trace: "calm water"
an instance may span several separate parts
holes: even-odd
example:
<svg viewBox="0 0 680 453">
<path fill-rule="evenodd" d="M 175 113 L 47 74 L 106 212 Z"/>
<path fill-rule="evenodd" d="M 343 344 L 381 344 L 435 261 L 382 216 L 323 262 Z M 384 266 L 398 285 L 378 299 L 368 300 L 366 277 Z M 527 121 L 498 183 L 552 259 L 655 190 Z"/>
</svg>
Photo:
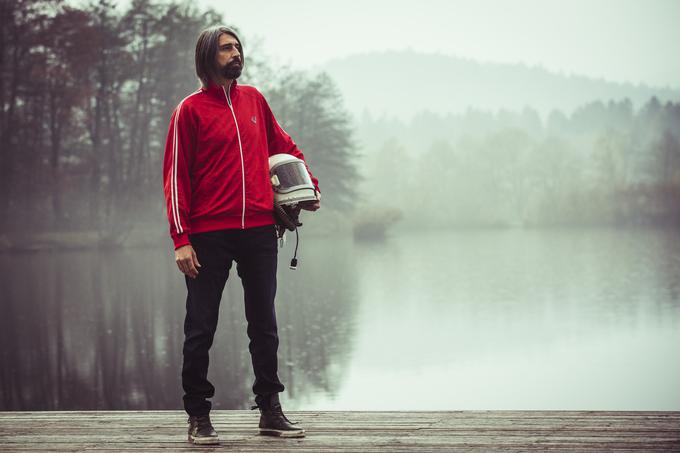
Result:
<svg viewBox="0 0 680 453">
<path fill-rule="evenodd" d="M 280 253 L 278 312 L 280 331 L 280 375 L 287 388 L 284 398 L 288 409 L 418 410 L 519 409 L 680 410 L 680 233 L 661 230 L 572 230 L 528 231 L 488 231 L 403 233 L 380 244 L 355 243 L 350 239 L 302 238 L 299 270 L 290 272 L 291 242 Z M 181 409 L 180 370 L 185 289 L 183 278 L 175 268 L 171 249 L 111 252 L 89 251 L 0 254 L 0 275 L 3 290 L 0 323 L 0 410 L 103 409 Z M 239 280 L 233 269 L 222 302 L 218 332 L 212 351 L 210 376 L 217 389 L 213 407 L 220 409 L 246 408 L 250 403 L 252 378 Z"/>
</svg>

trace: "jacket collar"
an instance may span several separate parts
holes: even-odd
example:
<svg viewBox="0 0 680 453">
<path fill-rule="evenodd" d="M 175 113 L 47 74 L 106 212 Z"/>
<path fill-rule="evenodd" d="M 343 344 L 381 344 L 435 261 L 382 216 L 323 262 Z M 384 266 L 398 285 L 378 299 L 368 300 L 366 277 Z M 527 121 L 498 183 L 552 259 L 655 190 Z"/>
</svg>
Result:
<svg viewBox="0 0 680 453">
<path fill-rule="evenodd" d="M 201 90 L 212 96 L 221 100 L 226 101 L 225 94 L 228 92 L 231 98 L 233 99 L 237 92 L 237 80 L 233 80 L 228 88 L 217 84 L 210 80 L 208 87 L 202 87 Z"/>
</svg>

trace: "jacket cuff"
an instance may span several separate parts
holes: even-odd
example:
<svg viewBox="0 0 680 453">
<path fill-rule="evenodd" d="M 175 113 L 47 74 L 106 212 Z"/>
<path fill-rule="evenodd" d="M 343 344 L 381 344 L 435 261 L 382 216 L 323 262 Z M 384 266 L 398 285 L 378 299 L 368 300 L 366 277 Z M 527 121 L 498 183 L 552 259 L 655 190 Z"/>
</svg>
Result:
<svg viewBox="0 0 680 453">
<path fill-rule="evenodd" d="M 183 246 L 191 244 L 189 240 L 188 233 L 183 233 L 179 235 L 173 235 L 172 237 L 174 244 L 175 251 L 176 250 Z"/>
</svg>

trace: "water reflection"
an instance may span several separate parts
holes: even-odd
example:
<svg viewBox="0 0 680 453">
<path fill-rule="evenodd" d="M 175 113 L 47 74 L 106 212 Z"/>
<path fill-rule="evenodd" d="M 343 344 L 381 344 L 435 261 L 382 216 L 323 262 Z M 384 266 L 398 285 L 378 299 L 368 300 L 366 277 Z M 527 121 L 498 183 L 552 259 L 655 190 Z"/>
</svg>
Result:
<svg viewBox="0 0 680 453">
<path fill-rule="evenodd" d="M 677 232 L 642 230 L 591 230 L 434 232 L 401 236 L 393 247 L 366 249 L 361 252 L 362 271 L 357 288 L 363 300 L 357 319 L 357 339 L 347 380 L 335 400 L 321 400 L 308 408 L 368 410 L 427 409 L 589 409 L 667 410 L 680 408 L 680 364 L 677 359 L 680 340 L 680 305 L 676 290 L 680 277 L 680 243 Z"/>
<path fill-rule="evenodd" d="M 381 244 L 355 244 L 348 240 L 304 238 L 299 271 L 289 271 L 290 245 L 281 252 L 277 306 L 281 337 L 280 370 L 289 409 L 598 409 L 655 410 L 680 409 L 678 346 L 680 339 L 680 233 L 666 230 L 564 230 L 542 231 L 486 231 L 402 233 Z M 181 407 L 180 370 L 185 289 L 168 250 L 132 250 L 113 252 L 90 251 L 0 255 L 0 272 L 4 292 L 0 322 L 1 410 L 102 409 L 177 409 Z M 219 326 L 211 357 L 211 377 L 217 388 L 213 407 L 223 409 L 246 408 L 250 402 L 252 378 L 240 282 L 233 271 L 222 302 Z"/>
<path fill-rule="evenodd" d="M 0 329 L 2 333 L 2 385 L 1 410 L 151 409 L 176 409 L 181 407 L 180 375 L 185 289 L 183 280 L 174 267 L 173 256 L 165 250 L 105 252 L 99 251 L 15 254 L 1 256 L 2 281 L 5 293 Z M 285 263 L 288 251 L 282 252 L 277 307 L 281 332 L 281 375 L 291 397 L 306 389 L 325 392 L 337 387 L 346 358 L 355 303 L 353 270 L 341 256 L 322 266 L 315 262 L 323 256 L 310 249 L 304 263 L 304 271 L 288 272 Z M 217 385 L 214 408 L 246 408 L 251 400 L 252 377 L 240 281 L 232 270 L 221 305 L 219 327 L 211 353 L 210 379 Z"/>
</svg>

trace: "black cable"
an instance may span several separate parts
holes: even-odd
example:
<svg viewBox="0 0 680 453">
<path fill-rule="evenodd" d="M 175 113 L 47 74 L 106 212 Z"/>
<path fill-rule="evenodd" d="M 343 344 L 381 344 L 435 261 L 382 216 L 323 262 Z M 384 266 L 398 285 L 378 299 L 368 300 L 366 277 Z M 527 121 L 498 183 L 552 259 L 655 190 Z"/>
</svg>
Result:
<svg viewBox="0 0 680 453">
<path fill-rule="evenodd" d="M 298 260 L 296 259 L 299 241 L 299 239 L 298 228 L 295 228 L 296 238 L 296 243 L 295 247 L 294 256 L 291 261 L 290 265 L 290 269 L 295 270 L 297 267 Z"/>
</svg>

